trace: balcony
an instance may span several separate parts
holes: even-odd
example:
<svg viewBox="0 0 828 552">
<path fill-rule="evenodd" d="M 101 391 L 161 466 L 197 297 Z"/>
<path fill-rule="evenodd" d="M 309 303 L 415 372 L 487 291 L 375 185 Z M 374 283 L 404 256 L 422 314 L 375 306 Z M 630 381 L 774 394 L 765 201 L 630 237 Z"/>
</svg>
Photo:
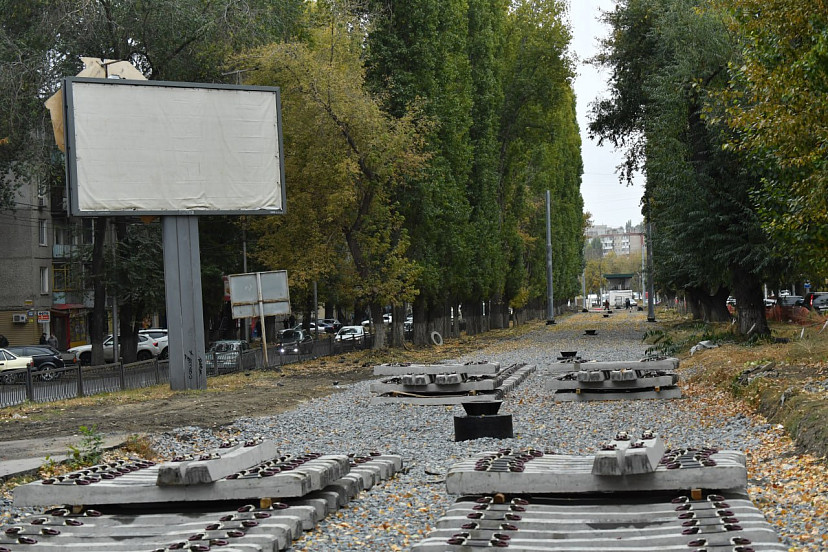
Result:
<svg viewBox="0 0 828 552">
<path fill-rule="evenodd" d="M 53 246 L 52 257 L 55 259 L 70 259 L 77 252 L 78 246 L 74 245 L 64 244 L 54 244 Z"/>
</svg>

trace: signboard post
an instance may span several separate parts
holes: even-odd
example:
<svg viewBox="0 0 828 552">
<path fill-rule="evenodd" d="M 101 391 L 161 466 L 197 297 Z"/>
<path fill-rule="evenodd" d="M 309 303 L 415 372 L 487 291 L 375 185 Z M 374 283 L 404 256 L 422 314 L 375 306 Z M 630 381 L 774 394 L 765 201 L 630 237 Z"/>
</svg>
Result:
<svg viewBox="0 0 828 552">
<path fill-rule="evenodd" d="M 232 315 L 234 319 L 259 317 L 260 322 L 264 363 L 268 366 L 267 342 L 265 324 L 265 316 L 290 315 L 290 303 L 287 271 L 279 271 L 261 272 L 232 275 L 228 276 Z"/>
</svg>

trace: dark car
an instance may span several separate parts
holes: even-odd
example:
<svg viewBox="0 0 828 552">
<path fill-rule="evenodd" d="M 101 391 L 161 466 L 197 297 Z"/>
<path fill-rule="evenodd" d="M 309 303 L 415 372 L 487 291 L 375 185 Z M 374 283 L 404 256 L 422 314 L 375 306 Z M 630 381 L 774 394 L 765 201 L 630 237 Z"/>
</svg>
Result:
<svg viewBox="0 0 828 552">
<path fill-rule="evenodd" d="M 208 372 L 220 374 L 231 372 L 240 368 L 241 364 L 241 357 L 245 352 L 250 350 L 250 346 L 248 342 L 244 340 L 221 340 L 213 343 L 209 350 L 206 353 L 206 363 Z"/>
<path fill-rule="evenodd" d="M 783 307 L 803 306 L 803 297 L 795 295 L 785 295 L 777 298 L 776 304 Z"/>
<path fill-rule="evenodd" d="M 24 346 L 12 346 L 5 348 L 9 351 L 19 356 L 28 356 L 32 357 L 34 364 L 33 370 L 40 372 L 39 378 L 44 381 L 49 381 L 58 378 L 62 372 L 53 372 L 65 368 L 65 363 L 60 352 L 52 347 L 47 345 L 26 345 Z"/>
<path fill-rule="evenodd" d="M 331 318 L 319 319 L 319 322 L 323 325 L 325 325 L 325 331 L 328 333 L 335 333 L 343 326 L 337 319 Z M 331 329 L 329 332 L 329 326 Z"/>
<path fill-rule="evenodd" d="M 822 313 L 828 312 L 828 292 L 809 292 L 804 295 L 803 298 L 802 306 L 815 311 Z"/>
<path fill-rule="evenodd" d="M 279 332 L 278 337 L 279 354 L 310 354 L 313 350 L 313 338 L 310 333 L 300 329 L 289 329 Z"/>
</svg>

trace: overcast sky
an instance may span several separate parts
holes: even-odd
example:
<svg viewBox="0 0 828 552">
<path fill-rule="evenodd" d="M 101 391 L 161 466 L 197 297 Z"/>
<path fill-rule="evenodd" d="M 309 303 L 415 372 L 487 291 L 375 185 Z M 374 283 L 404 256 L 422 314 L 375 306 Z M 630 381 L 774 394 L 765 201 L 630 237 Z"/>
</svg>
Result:
<svg viewBox="0 0 828 552">
<path fill-rule="evenodd" d="M 622 226 L 630 219 L 634 225 L 643 220 L 639 204 L 643 191 L 643 177 L 639 177 L 636 185 L 629 187 L 619 182 L 616 167 L 623 162 L 623 155 L 608 145 L 600 147 L 587 136 L 588 117 L 587 112 L 591 103 L 598 97 L 605 96 L 607 72 L 600 72 L 582 61 L 596 54 L 598 41 L 607 35 L 608 27 L 598 21 L 599 10 L 610 11 L 616 3 L 612 0 L 569 0 L 571 22 L 573 35 L 572 48 L 579 58 L 575 88 L 577 99 L 577 115 L 581 133 L 584 170 L 581 189 L 586 211 L 591 213 L 594 224 L 604 224 L 615 227 Z"/>
</svg>

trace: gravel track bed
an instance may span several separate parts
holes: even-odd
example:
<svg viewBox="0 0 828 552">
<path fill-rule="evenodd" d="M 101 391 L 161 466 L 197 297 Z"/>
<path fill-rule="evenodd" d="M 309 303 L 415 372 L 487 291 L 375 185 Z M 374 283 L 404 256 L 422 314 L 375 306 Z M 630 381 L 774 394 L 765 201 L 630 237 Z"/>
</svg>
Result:
<svg viewBox="0 0 828 552">
<path fill-rule="evenodd" d="M 743 414 L 733 414 L 726 404 L 684 399 L 680 400 L 605 401 L 554 403 L 544 388 L 545 369 L 563 351 L 575 351 L 589 360 L 633 360 L 643 357 L 646 346 L 640 339 L 647 326 L 641 313 L 613 313 L 613 323 L 601 327 L 599 316 L 566 316 L 555 326 L 548 326 L 458 360 L 464 361 L 497 360 L 505 366 L 517 363 L 537 364 L 538 370 L 505 398 L 500 412 L 513 414 L 515 438 L 506 440 L 484 439 L 454 443 L 453 416 L 463 414 L 462 406 L 370 405 L 369 381 L 344 387 L 333 395 L 304 403 L 300 408 L 273 417 L 243 418 L 217 433 L 192 426 L 153 436 L 153 448 L 164 456 L 214 449 L 227 436 L 273 438 L 282 453 L 313 451 L 325 453 L 364 453 L 372 451 L 399 454 L 404 458 L 404 472 L 365 493 L 294 543 L 290 551 L 339 552 L 405 550 L 423 538 L 455 498 L 445 493 L 445 475 L 451 464 L 482 451 L 506 447 L 532 447 L 564 454 L 591 454 L 620 429 L 636 433 L 649 428 L 663 436 L 667 447 L 716 446 L 726 449 L 745 450 L 757 446 L 761 435 L 774 430 L 767 424 L 757 424 Z M 599 327 L 598 336 L 584 336 L 584 329 Z"/>
</svg>

